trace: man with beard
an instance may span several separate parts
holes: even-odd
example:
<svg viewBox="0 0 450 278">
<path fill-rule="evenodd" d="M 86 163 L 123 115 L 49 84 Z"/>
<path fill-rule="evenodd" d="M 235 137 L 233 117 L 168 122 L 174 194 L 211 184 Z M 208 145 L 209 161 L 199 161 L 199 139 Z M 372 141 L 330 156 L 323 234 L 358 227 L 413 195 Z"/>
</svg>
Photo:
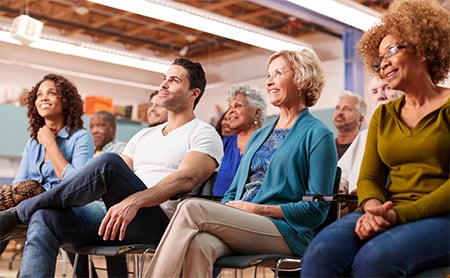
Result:
<svg viewBox="0 0 450 278">
<path fill-rule="evenodd" d="M 358 134 L 365 116 L 367 108 L 365 101 L 358 95 L 350 91 L 343 91 L 335 108 L 333 121 L 338 133 L 335 139 L 336 147 L 338 155 L 338 159 L 340 159 Z"/>
<path fill-rule="evenodd" d="M 356 186 L 366 141 L 368 129 L 366 128 L 361 131 L 353 141 L 343 156 L 339 159 L 338 164 L 342 171 L 341 178 L 340 187 L 345 193 L 356 194 Z M 381 105 L 398 98 L 402 95 L 401 91 L 391 89 L 388 84 L 377 76 L 374 76 L 371 81 L 368 87 L 371 97 L 371 105 L 376 109 Z"/>
</svg>

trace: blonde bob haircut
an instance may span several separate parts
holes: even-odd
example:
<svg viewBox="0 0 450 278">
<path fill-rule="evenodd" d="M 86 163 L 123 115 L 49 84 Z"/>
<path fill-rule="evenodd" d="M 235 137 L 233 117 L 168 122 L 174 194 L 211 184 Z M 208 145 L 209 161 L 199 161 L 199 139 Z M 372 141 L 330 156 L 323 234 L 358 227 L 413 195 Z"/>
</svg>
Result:
<svg viewBox="0 0 450 278">
<path fill-rule="evenodd" d="M 266 67 L 268 67 L 274 59 L 281 57 L 285 58 L 291 66 L 291 68 L 294 72 L 294 83 L 301 89 L 301 93 L 305 95 L 305 103 L 307 107 L 311 107 L 316 104 L 320 96 L 325 83 L 325 79 L 321 67 L 321 62 L 315 52 L 311 50 L 304 49 L 299 51 L 284 50 L 276 52 L 269 57 Z"/>
</svg>

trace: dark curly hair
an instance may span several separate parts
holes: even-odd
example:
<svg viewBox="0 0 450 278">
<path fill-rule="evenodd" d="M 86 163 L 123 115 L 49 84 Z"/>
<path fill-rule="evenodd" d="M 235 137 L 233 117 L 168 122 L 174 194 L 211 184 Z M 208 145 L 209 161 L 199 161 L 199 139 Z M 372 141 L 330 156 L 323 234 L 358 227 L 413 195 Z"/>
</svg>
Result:
<svg viewBox="0 0 450 278">
<path fill-rule="evenodd" d="M 60 96 L 63 114 L 64 114 L 64 122 L 69 134 L 79 129 L 83 129 L 83 123 L 82 116 L 84 112 L 83 109 L 83 102 L 81 97 L 78 93 L 78 91 L 74 84 L 64 77 L 56 74 L 47 74 L 33 87 L 26 97 L 26 101 L 28 109 L 27 115 L 29 119 L 29 129 L 31 138 L 35 139 L 37 138 L 37 134 L 40 128 L 45 125 L 45 119 L 38 114 L 35 104 L 39 87 L 44 81 L 49 80 L 53 81 L 55 84 L 57 92 Z"/>
<path fill-rule="evenodd" d="M 373 67 L 374 63 L 379 55 L 379 45 L 385 36 L 390 35 L 401 41 L 416 52 L 419 55 L 426 58 L 428 65 L 431 79 L 434 85 L 446 80 L 449 71 L 450 63 L 450 11 L 437 1 L 433 0 L 395 0 L 382 15 L 380 24 L 376 25 L 364 33 L 357 45 L 357 51 L 363 58 L 365 67 L 371 72 L 376 73 Z"/>
</svg>

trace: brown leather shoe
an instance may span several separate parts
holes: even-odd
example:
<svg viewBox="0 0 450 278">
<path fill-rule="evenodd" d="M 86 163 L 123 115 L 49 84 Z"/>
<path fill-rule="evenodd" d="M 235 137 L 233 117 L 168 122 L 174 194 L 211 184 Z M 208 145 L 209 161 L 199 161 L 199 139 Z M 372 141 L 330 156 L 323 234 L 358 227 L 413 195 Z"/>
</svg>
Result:
<svg viewBox="0 0 450 278">
<path fill-rule="evenodd" d="M 11 185 L 0 185 L 0 211 L 3 211 L 9 208 L 17 206 L 20 202 L 26 199 L 30 198 L 39 194 L 45 191 L 42 185 L 38 182 L 34 180 L 25 180 L 27 181 L 18 182 Z"/>
</svg>

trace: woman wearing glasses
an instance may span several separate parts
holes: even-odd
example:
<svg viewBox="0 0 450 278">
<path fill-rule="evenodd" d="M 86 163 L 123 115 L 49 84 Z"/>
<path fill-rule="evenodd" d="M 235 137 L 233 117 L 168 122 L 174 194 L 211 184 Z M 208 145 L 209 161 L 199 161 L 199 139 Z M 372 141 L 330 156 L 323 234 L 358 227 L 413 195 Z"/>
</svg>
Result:
<svg viewBox="0 0 450 278">
<path fill-rule="evenodd" d="M 380 107 L 375 111 L 370 124 L 366 147 L 358 181 L 358 211 L 349 214 L 326 228 L 314 238 L 305 253 L 302 273 L 302 277 L 340 277 L 344 276 L 365 277 L 387 277 L 398 276 L 407 277 L 424 270 L 449 265 L 450 249 L 450 177 L 449 157 L 450 153 L 450 89 L 437 85 L 448 77 L 450 62 L 450 13 L 436 1 L 424 0 L 402 0 L 393 2 L 382 18 L 381 24 L 375 26 L 364 34 L 358 45 L 358 51 L 363 57 L 365 65 L 387 82 L 392 89 L 403 91 L 405 95 Z"/>
</svg>

